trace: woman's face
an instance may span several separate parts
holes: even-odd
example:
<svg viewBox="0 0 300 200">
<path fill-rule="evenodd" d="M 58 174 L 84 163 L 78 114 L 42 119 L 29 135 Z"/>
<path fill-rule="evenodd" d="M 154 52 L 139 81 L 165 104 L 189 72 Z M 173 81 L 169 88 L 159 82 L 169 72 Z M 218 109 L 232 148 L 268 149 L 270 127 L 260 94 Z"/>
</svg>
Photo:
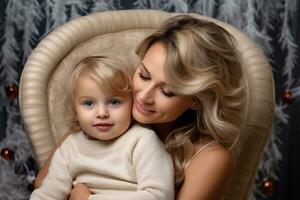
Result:
<svg viewBox="0 0 300 200">
<path fill-rule="evenodd" d="M 163 45 L 159 43 L 155 43 L 150 47 L 140 65 L 136 71 L 134 77 L 133 81 L 134 89 L 133 111 L 132 112 L 134 117 L 138 122 L 146 124 L 168 123 L 173 121 L 189 108 L 192 107 L 193 102 L 193 98 L 190 96 L 182 96 L 174 94 L 170 85 L 167 80 L 164 70 L 165 51 Z"/>
</svg>

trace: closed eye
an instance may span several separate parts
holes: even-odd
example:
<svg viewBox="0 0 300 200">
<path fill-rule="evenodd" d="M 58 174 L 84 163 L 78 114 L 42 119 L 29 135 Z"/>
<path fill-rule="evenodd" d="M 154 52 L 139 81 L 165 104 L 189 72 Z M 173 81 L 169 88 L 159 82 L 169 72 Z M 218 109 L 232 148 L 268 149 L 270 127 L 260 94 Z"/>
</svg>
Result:
<svg viewBox="0 0 300 200">
<path fill-rule="evenodd" d="M 162 89 L 163 90 L 161 90 L 163 94 L 167 97 L 172 97 L 176 95 L 172 92 L 166 91 Z"/>
<path fill-rule="evenodd" d="M 144 80 L 151 80 L 151 78 L 149 76 L 145 75 L 141 72 L 138 74 L 141 79 Z"/>
<path fill-rule="evenodd" d="M 146 68 L 144 64 L 145 63 L 140 63 L 139 72 L 138 74 L 141 79 L 144 80 L 151 80 L 151 78 L 150 74 Z"/>
</svg>

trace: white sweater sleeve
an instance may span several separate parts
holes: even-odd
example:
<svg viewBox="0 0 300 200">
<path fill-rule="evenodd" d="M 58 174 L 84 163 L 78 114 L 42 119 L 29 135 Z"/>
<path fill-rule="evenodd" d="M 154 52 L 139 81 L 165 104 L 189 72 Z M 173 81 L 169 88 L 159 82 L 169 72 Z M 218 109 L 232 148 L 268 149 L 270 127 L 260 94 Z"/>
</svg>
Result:
<svg viewBox="0 0 300 200">
<path fill-rule="evenodd" d="M 71 190 L 72 186 L 72 178 L 68 169 L 69 169 L 68 163 L 69 163 L 70 153 L 73 153 L 70 149 L 70 135 L 64 142 L 59 149 L 57 149 L 52 159 L 49 167 L 49 171 L 42 184 L 40 187 L 33 191 L 31 195 L 30 200 L 66 200 Z"/>
<path fill-rule="evenodd" d="M 138 188 L 136 192 L 125 192 L 121 194 L 114 195 L 104 194 L 96 194 L 90 195 L 89 200 L 174 200 L 174 172 L 172 160 L 170 156 L 166 151 L 163 145 L 157 137 L 154 132 L 143 135 L 138 141 L 133 151 L 132 160 L 134 166 L 136 170 Z"/>
</svg>

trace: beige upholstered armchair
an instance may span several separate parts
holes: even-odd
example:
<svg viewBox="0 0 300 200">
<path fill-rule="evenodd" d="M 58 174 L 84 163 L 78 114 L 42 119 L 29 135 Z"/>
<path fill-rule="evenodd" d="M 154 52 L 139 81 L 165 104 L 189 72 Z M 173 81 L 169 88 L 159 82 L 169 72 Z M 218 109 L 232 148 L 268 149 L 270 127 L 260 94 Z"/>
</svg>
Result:
<svg viewBox="0 0 300 200">
<path fill-rule="evenodd" d="M 166 19 L 176 14 L 150 10 L 128 10 L 97 13 L 73 20 L 56 29 L 43 39 L 33 51 L 27 61 L 21 76 L 20 89 L 20 107 L 26 130 L 35 151 L 38 164 L 42 165 L 59 139 L 67 130 L 63 114 L 64 110 L 62 95 L 64 91 L 62 87 L 69 76 L 71 69 L 84 57 L 109 51 L 126 56 L 134 62 L 138 60 L 133 51 L 139 41 L 154 30 Z M 246 111 L 242 128 L 241 141 L 241 152 L 237 162 L 236 171 L 225 198 L 229 200 L 240 200 L 247 199 L 266 142 L 270 132 L 274 110 L 274 86 L 271 68 L 262 51 L 241 32 L 237 29 L 230 25 L 214 19 L 199 15 L 191 14 L 195 17 L 211 20 L 228 30 L 238 40 L 238 47 L 241 52 L 247 92 L 246 105 Z"/>
</svg>

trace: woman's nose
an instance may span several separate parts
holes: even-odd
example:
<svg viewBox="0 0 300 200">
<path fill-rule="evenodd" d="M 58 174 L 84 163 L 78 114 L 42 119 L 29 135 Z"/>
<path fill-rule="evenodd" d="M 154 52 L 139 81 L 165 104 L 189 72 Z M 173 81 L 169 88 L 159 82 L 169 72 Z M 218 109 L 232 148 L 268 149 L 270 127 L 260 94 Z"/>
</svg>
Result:
<svg viewBox="0 0 300 200">
<path fill-rule="evenodd" d="M 139 99 L 142 103 L 147 104 L 153 104 L 154 102 L 154 87 L 151 85 L 149 85 L 146 87 L 141 90 L 140 89 Z"/>
<path fill-rule="evenodd" d="M 109 112 L 108 108 L 104 105 L 99 105 L 99 106 L 97 110 L 97 118 L 108 118 L 109 116 Z"/>
</svg>

